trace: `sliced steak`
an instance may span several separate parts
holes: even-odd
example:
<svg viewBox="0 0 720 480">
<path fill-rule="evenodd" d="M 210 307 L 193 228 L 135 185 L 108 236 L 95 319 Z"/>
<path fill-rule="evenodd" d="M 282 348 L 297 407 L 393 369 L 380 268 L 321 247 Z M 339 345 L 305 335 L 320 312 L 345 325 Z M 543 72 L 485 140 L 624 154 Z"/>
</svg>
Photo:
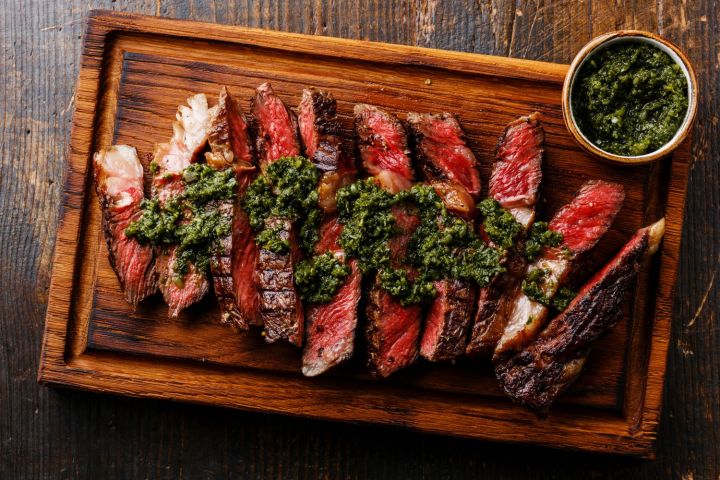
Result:
<svg viewBox="0 0 720 480">
<path fill-rule="evenodd" d="M 319 204 L 327 213 L 336 211 L 335 196 L 339 188 L 350 183 L 355 179 L 357 173 L 352 157 L 342 150 L 341 127 L 336 111 L 336 101 L 330 93 L 313 88 L 304 89 L 301 101 L 298 107 L 298 115 L 300 134 L 306 156 L 323 173 L 319 182 Z"/>
<path fill-rule="evenodd" d="M 563 234 L 563 245 L 552 248 L 545 247 L 539 257 L 527 269 L 528 274 L 536 270 L 544 271 L 544 278 L 540 286 L 542 293 L 549 301 L 567 281 L 574 262 L 580 254 L 592 249 L 607 231 L 622 206 L 624 199 L 624 190 L 621 185 L 602 181 L 590 181 L 583 185 L 575 198 L 557 212 L 550 223 L 549 228 Z M 520 350 L 533 339 L 544 325 L 549 307 L 529 297 L 520 290 L 512 301 L 507 325 L 495 350 L 494 357 L 497 360 L 507 352 Z"/>
<path fill-rule="evenodd" d="M 475 294 L 473 285 L 467 281 L 450 279 L 437 281 L 434 283 L 437 293 L 425 318 L 425 324 L 420 345 L 420 354 L 429 361 L 447 361 L 455 359 L 465 351 L 465 339 L 467 335 L 467 330 L 474 308 Z"/>
<path fill-rule="evenodd" d="M 512 215 L 525 229 L 519 241 L 521 241 L 534 220 L 538 192 L 542 177 L 543 148 L 545 134 L 536 112 L 527 117 L 521 117 L 508 125 L 499 140 L 489 186 L 490 196 Z M 511 307 L 510 303 L 518 290 L 526 268 L 526 262 L 521 253 L 521 245 L 517 245 L 507 252 L 505 263 L 506 271 L 497 276 L 490 284 L 479 292 L 477 309 L 466 351 L 468 355 L 488 355 L 492 353 L 507 324 L 508 311 Z"/>
<path fill-rule="evenodd" d="M 496 375 L 503 389 L 514 401 L 539 412 L 546 412 L 557 397 L 577 379 L 592 348 L 598 340 L 612 329 L 622 317 L 621 305 L 644 258 L 656 251 L 664 232 L 664 219 L 650 226 L 639 230 L 634 236 L 606 266 L 586 283 L 565 311 L 553 319 L 536 339 L 519 352 L 513 354 L 495 367 Z"/>
<path fill-rule="evenodd" d="M 413 139 L 415 157 L 426 180 L 448 180 L 463 186 L 472 197 L 476 199 L 480 196 L 481 186 L 477 159 L 466 143 L 463 129 L 455 116 L 449 113 L 433 114 L 421 114 L 413 112 L 407 114 L 407 119 Z"/>
<path fill-rule="evenodd" d="M 250 324 L 257 323 L 257 292 L 253 282 L 248 281 L 254 269 L 255 249 L 254 235 L 250 228 L 246 215 L 235 201 L 227 201 L 218 206 L 220 212 L 230 218 L 234 226 L 233 233 L 222 239 L 217 253 L 210 264 L 214 290 L 221 308 L 221 322 L 235 326 L 246 331 Z M 238 182 L 237 197 L 242 198 L 248 185 L 256 173 L 247 123 L 237 103 L 225 87 L 221 88 L 218 105 L 211 115 L 208 139 L 210 151 L 205 154 L 207 164 L 218 170 L 232 169 Z"/>
<path fill-rule="evenodd" d="M 358 305 L 361 295 L 361 274 L 356 260 L 350 260 L 349 265 L 351 270 L 344 283 L 328 303 L 312 305 L 307 308 L 306 323 L 306 342 L 303 353 L 303 374 L 307 376 L 316 376 L 350 358 L 353 354 L 355 334 L 358 318 Z M 321 227 L 320 239 L 316 248 L 318 253 L 332 252 L 344 260 L 344 253 L 338 242 L 343 226 L 336 217 L 329 217 Z"/>
<path fill-rule="evenodd" d="M 357 104 L 354 108 L 356 143 L 359 155 L 364 171 L 378 180 L 385 190 L 393 194 L 411 187 L 414 176 L 410 160 L 406 132 L 401 122 L 394 116 L 374 106 L 363 104 Z"/>
<path fill-rule="evenodd" d="M 142 215 L 140 205 L 144 198 L 143 183 L 143 169 L 135 149 L 126 145 L 117 145 L 96 153 L 93 158 L 93 170 L 96 190 L 100 203 L 103 216 L 103 230 L 109 253 L 110 263 L 118 278 L 127 301 L 134 306 L 157 290 L 157 278 L 154 252 L 152 246 L 140 244 L 135 238 L 128 238 L 125 234 L 125 229 Z"/>
<path fill-rule="evenodd" d="M 413 363 L 417 357 L 422 315 L 422 311 L 419 305 L 402 306 L 399 300 L 395 298 L 381 287 L 378 273 L 370 289 L 367 300 L 366 311 L 367 322 L 366 335 L 369 353 L 369 367 L 375 375 L 385 377 Z M 412 234 L 419 225 L 418 214 L 405 205 L 393 206 L 393 213 L 399 234 L 389 241 L 394 268 L 406 268 L 412 280 L 414 272 L 408 267 L 402 264 L 402 259 L 406 258 L 408 244 Z"/>
<path fill-rule="evenodd" d="M 286 218 L 266 218 L 266 228 L 279 229 L 279 237 L 290 241 L 290 251 L 286 253 L 276 253 L 260 248 L 257 255 L 254 277 L 258 293 L 260 318 L 265 327 L 264 333 L 267 342 L 271 343 L 280 340 L 286 340 L 298 346 L 302 345 L 304 329 L 304 315 L 302 305 L 294 284 L 294 266 L 299 260 L 301 254 L 298 247 L 296 227 Z M 300 147 L 297 120 L 292 112 L 274 92 L 267 82 L 257 88 L 252 106 L 257 136 L 257 150 L 262 170 L 282 157 L 300 155 Z"/>
<path fill-rule="evenodd" d="M 207 144 L 210 117 L 214 112 L 208 108 L 207 99 L 204 94 L 198 94 L 188 99 L 188 106 L 182 105 L 178 107 L 177 120 L 173 126 L 174 134 L 169 143 L 156 145 L 153 161 L 156 166 L 152 181 L 153 196 L 163 205 L 170 199 L 184 192 L 183 170 L 197 159 L 199 154 Z M 177 317 L 182 310 L 202 299 L 210 288 L 205 272 L 199 271 L 193 264 L 189 265 L 187 272 L 181 275 L 175 271 L 176 253 L 177 246 L 158 247 L 157 267 L 159 276 L 159 287 L 168 306 L 170 317 Z"/>
<path fill-rule="evenodd" d="M 298 346 L 302 344 L 304 331 L 303 310 L 300 298 L 296 291 L 294 283 L 294 266 L 299 260 L 300 252 L 291 222 L 287 219 L 275 218 L 268 218 L 266 222 L 266 228 L 278 230 L 279 239 L 289 242 L 290 252 L 286 254 L 280 254 L 261 248 L 258 255 L 254 281 L 258 288 L 260 303 L 260 313 L 263 320 L 265 337 L 268 344 L 280 340 L 286 340 Z"/>
<path fill-rule="evenodd" d="M 271 163 L 283 157 L 300 155 L 300 148 L 297 119 L 293 113 L 275 93 L 269 83 L 264 83 L 257 88 L 252 101 L 252 112 L 254 119 L 254 125 L 256 133 L 256 149 L 262 171 Z"/>
</svg>

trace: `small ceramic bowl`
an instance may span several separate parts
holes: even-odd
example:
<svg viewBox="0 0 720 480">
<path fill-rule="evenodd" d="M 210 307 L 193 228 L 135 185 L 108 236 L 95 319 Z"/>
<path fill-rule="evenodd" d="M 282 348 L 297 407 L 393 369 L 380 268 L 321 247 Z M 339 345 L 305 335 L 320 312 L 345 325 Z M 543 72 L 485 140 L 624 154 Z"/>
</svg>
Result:
<svg viewBox="0 0 720 480">
<path fill-rule="evenodd" d="M 625 30 L 609 33 L 596 37 L 583 47 L 573 60 L 565 78 L 562 94 L 562 107 L 564 120 L 567 128 L 576 141 L 582 148 L 598 158 L 614 162 L 626 164 L 639 164 L 651 162 L 669 155 L 687 137 L 695 118 L 697 107 L 697 81 L 691 64 L 685 55 L 672 43 L 652 33 L 634 30 Z M 687 79 L 688 91 L 688 108 L 683 122 L 671 140 L 657 150 L 640 156 L 623 156 L 608 152 L 593 144 L 583 133 L 578 126 L 573 113 L 572 104 L 572 98 L 573 88 L 576 76 L 583 64 L 598 51 L 616 44 L 626 42 L 642 42 L 650 44 L 666 52 L 681 68 Z"/>
</svg>

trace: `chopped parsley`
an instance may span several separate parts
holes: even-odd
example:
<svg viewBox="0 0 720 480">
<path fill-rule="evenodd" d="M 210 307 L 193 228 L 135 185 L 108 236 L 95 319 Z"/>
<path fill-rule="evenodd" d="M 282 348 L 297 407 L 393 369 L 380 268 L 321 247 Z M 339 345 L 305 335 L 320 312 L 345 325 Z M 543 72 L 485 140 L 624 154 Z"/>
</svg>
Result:
<svg viewBox="0 0 720 480">
<path fill-rule="evenodd" d="M 478 208 L 483 218 L 483 228 L 493 242 L 503 248 L 508 249 L 512 247 L 516 238 L 523 230 L 523 226 L 517 222 L 510 212 L 505 209 L 494 199 L 488 198 L 479 203 Z"/>
<path fill-rule="evenodd" d="M 330 301 L 343 284 L 347 276 L 350 272 L 350 267 L 336 258 L 333 254 L 327 252 L 323 254 L 314 256 L 309 259 L 301 261 L 295 268 L 295 282 L 301 297 L 306 303 L 325 303 Z"/>
<path fill-rule="evenodd" d="M 537 302 L 547 307 L 552 307 L 561 312 L 565 310 L 577 293 L 566 287 L 561 287 L 554 295 L 551 300 L 542 288 L 549 272 L 543 269 L 533 269 L 528 274 L 522 283 L 522 290 L 525 295 L 532 300 Z M 532 323 L 532 318 L 529 318 L 527 324 Z"/>
<path fill-rule="evenodd" d="M 214 207 L 219 202 L 228 201 L 234 198 L 236 181 L 232 170 L 219 171 L 202 164 L 192 164 L 184 170 L 181 180 L 184 185 L 183 192 L 167 200 L 162 206 L 157 199 L 144 200 L 141 205 L 141 216 L 124 230 L 127 237 L 136 238 L 139 242 L 159 246 L 177 245 L 176 260 L 173 267 L 178 281 L 187 273 L 191 264 L 200 272 L 207 272 L 210 260 L 216 251 L 220 240 L 231 233 L 232 215 Z"/>
</svg>

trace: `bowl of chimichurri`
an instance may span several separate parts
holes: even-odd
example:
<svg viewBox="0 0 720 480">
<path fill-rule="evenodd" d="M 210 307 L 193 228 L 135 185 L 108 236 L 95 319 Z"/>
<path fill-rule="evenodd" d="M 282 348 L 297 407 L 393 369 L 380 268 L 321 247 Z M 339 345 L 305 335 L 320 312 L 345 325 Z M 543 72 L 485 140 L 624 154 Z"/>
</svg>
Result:
<svg viewBox="0 0 720 480">
<path fill-rule="evenodd" d="M 694 120 L 697 106 L 695 74 L 688 59 L 674 44 L 649 32 L 627 30 L 603 35 L 592 40 L 578 54 L 570 66 L 563 88 L 563 113 L 566 126 L 580 146 L 600 159 L 624 163 L 646 163 L 669 155 L 687 136 Z"/>
</svg>

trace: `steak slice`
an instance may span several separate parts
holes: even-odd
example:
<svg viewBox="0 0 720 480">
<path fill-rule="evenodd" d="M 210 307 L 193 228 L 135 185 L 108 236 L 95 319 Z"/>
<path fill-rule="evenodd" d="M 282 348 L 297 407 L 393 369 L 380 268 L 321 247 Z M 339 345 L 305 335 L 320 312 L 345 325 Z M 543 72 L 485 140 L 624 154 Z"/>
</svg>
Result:
<svg viewBox="0 0 720 480">
<path fill-rule="evenodd" d="M 495 161 L 489 185 L 490 197 L 496 201 L 514 217 L 525 229 L 519 241 L 523 239 L 534 219 L 539 187 L 542 179 L 542 165 L 544 137 L 544 130 L 538 118 L 540 114 L 534 113 L 527 117 L 521 117 L 508 125 L 498 142 Z M 523 255 L 519 253 L 522 249 L 520 245 L 516 245 L 507 252 L 505 260 L 506 271 L 497 276 L 490 284 L 479 292 L 477 309 L 466 351 L 468 355 L 491 355 L 507 324 L 507 316 L 511 301 L 518 290 L 526 268 L 526 262 Z"/>
<path fill-rule="evenodd" d="M 559 247 L 544 248 L 539 257 L 527 269 L 528 275 L 535 270 L 545 271 L 544 278 L 539 287 L 549 302 L 560 288 L 566 284 L 574 262 L 580 254 L 592 249 L 608 230 L 624 201 L 624 190 L 621 185 L 602 181 L 590 181 L 583 185 L 575 198 L 556 213 L 549 225 L 550 229 L 563 234 L 563 245 Z M 512 302 L 507 325 L 495 350 L 494 357 L 497 360 L 507 352 L 520 350 L 532 340 L 545 323 L 548 310 L 548 306 L 527 296 L 524 292 L 518 291 Z"/>
<path fill-rule="evenodd" d="M 607 265 L 587 282 L 565 311 L 553 319 L 536 339 L 519 352 L 514 354 L 495 366 L 496 375 L 503 389 L 515 402 L 542 413 L 546 412 L 557 397 L 577 379 L 590 351 L 598 340 L 612 329 L 622 317 L 621 303 L 631 286 L 644 258 L 657 250 L 664 232 L 664 218 L 652 225 L 639 230 L 633 237 Z"/>
<path fill-rule="evenodd" d="M 408 188 L 412 185 L 414 176 L 409 155 L 406 132 L 400 121 L 395 117 L 377 107 L 365 104 L 357 104 L 354 108 L 356 142 L 358 151 L 364 171 L 378 180 L 384 189 L 391 193 L 395 193 Z"/>
<path fill-rule="evenodd" d="M 437 293 L 426 316 L 424 328 L 420 345 L 420 354 L 429 361 L 447 361 L 455 359 L 465 351 L 465 340 L 469 323 L 472 318 L 475 296 L 473 285 L 467 281 L 450 279 L 433 282 Z"/>
<path fill-rule="evenodd" d="M 323 173 L 319 182 L 319 204 L 324 211 L 329 213 L 336 211 L 335 197 L 339 188 L 350 183 L 355 179 L 357 172 L 352 158 L 342 150 L 341 127 L 336 111 L 336 101 L 330 93 L 313 88 L 304 89 L 301 101 L 298 107 L 298 116 L 300 135 L 306 156 Z"/>
<path fill-rule="evenodd" d="M 298 135 L 298 126 L 296 117 L 280 98 L 275 94 L 270 84 L 266 82 L 258 87 L 252 101 L 252 112 L 254 119 L 254 125 L 256 133 L 256 150 L 263 172 L 269 164 L 283 157 L 300 155 L 300 145 Z"/>
<path fill-rule="evenodd" d="M 93 157 L 93 170 L 96 190 L 103 215 L 103 230 L 109 253 L 110 263 L 118 278 L 127 301 L 134 306 L 157 290 L 157 278 L 153 248 L 125 235 L 125 229 L 142 215 L 140 205 L 144 198 L 143 181 L 143 169 L 136 152 L 135 148 L 125 145 L 116 145 L 96 153 Z"/>
<path fill-rule="evenodd" d="M 257 292 L 251 279 L 254 268 L 255 250 L 254 234 L 249 227 L 247 216 L 237 202 L 227 201 L 220 204 L 218 208 L 222 215 L 228 216 L 234 227 L 232 233 L 222 239 L 217 253 L 210 264 L 214 290 L 220 306 L 222 323 L 229 324 L 246 331 L 250 324 L 257 323 Z M 247 124 L 235 99 L 231 96 L 226 87 L 222 87 L 219 96 L 217 108 L 212 111 L 208 136 L 210 151 L 205 154 L 207 164 L 218 170 L 232 169 L 238 182 L 237 197 L 242 198 L 250 182 L 255 177 L 256 169 L 253 164 L 252 149 Z M 242 254 L 235 254 L 234 250 Z"/>
<path fill-rule="evenodd" d="M 354 350 L 354 342 L 358 316 L 358 305 L 361 295 L 361 274 L 356 260 L 350 260 L 349 265 L 351 270 L 344 283 L 328 303 L 308 306 L 306 318 L 306 342 L 303 353 L 303 374 L 307 376 L 315 376 L 320 374 L 350 358 Z M 334 215 L 327 219 L 321 227 L 320 239 L 316 248 L 318 253 L 332 252 L 344 261 L 344 253 L 338 242 L 343 226 Z"/>
<path fill-rule="evenodd" d="M 258 249 L 254 277 L 258 293 L 260 318 L 265 327 L 264 335 L 268 344 L 283 339 L 298 346 L 302 345 L 304 329 L 304 315 L 302 305 L 294 284 L 294 267 L 300 259 L 296 228 L 289 219 L 269 217 L 265 222 L 266 229 L 278 229 L 280 238 L 290 241 L 290 250 L 286 253 L 275 253 L 262 248 Z M 275 93 L 268 82 L 258 86 L 252 105 L 257 137 L 257 150 L 262 170 L 282 157 L 300 155 L 300 147 L 297 120 L 292 112 Z"/>
<path fill-rule="evenodd" d="M 303 310 L 300 298 L 296 291 L 294 283 L 294 266 L 299 260 L 300 252 L 290 220 L 279 218 L 267 218 L 266 223 L 266 228 L 276 230 L 280 239 L 289 242 L 290 248 L 290 253 L 275 253 L 260 247 L 258 255 L 254 281 L 258 288 L 260 313 L 265 328 L 264 333 L 266 341 L 270 343 L 284 339 L 297 346 L 302 344 L 304 331 Z"/>
<path fill-rule="evenodd" d="M 463 186 L 472 197 L 476 199 L 480 196 L 481 186 L 477 160 L 474 154 L 467 146 L 465 139 L 465 133 L 456 117 L 450 113 L 430 114 L 421 114 L 413 112 L 407 114 L 407 119 L 413 140 L 415 157 L 426 180 L 448 180 Z"/>
<path fill-rule="evenodd" d="M 188 98 L 188 106 L 182 105 L 178 107 L 177 120 L 173 125 L 174 134 L 169 143 L 156 145 L 153 161 L 157 168 L 152 180 L 152 195 L 163 205 L 169 200 L 181 194 L 184 190 L 183 172 L 190 164 L 198 159 L 198 155 L 207 144 L 210 118 L 214 111 L 208 108 L 207 99 L 204 94 L 198 94 Z M 181 275 L 174 270 L 177 257 L 176 246 L 158 247 L 157 267 L 159 276 L 159 287 L 168 306 L 170 317 L 177 317 L 182 310 L 202 299 L 209 289 L 206 273 L 199 270 L 190 262 L 187 272 Z"/>
<path fill-rule="evenodd" d="M 366 311 L 367 322 L 366 333 L 369 355 L 369 366 L 373 374 L 383 377 L 387 377 L 396 371 L 413 363 L 417 357 L 420 332 L 422 311 L 419 305 L 402 306 L 399 300 L 383 289 L 380 284 L 380 274 L 378 273 L 370 289 L 367 300 Z M 412 234 L 419 225 L 418 212 L 411 211 L 408 205 L 395 205 L 392 211 L 399 234 L 390 240 L 389 245 L 393 261 L 393 268 L 407 268 L 411 280 L 415 272 L 401 263 L 406 256 L 408 244 Z"/>
</svg>

